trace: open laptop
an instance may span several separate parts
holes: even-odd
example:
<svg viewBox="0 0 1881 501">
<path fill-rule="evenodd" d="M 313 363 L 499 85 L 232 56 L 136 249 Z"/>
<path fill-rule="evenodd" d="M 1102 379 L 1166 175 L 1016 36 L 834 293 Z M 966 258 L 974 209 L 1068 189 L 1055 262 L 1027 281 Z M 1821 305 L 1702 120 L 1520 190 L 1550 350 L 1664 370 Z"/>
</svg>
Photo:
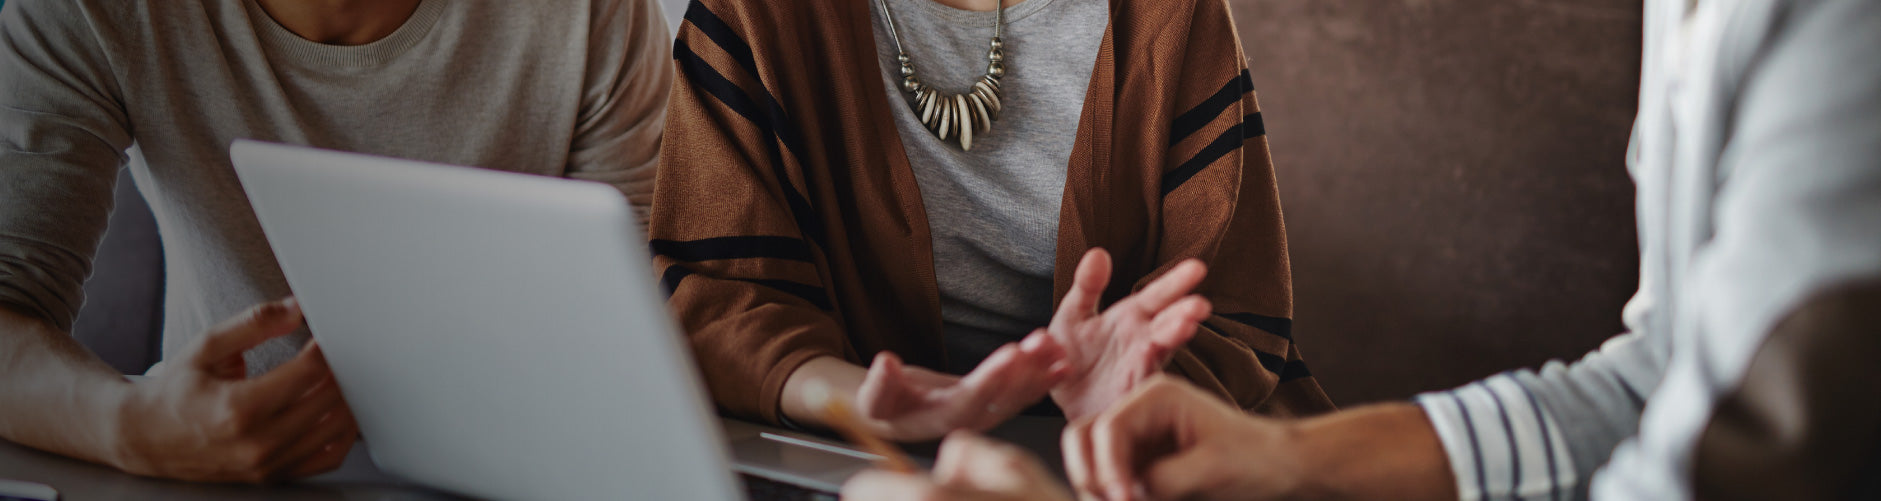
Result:
<svg viewBox="0 0 1881 501">
<path fill-rule="evenodd" d="M 743 498 L 736 472 L 764 487 L 756 497 L 799 497 L 803 493 L 833 493 L 848 476 L 867 467 L 869 455 L 828 442 L 714 416 L 686 343 L 658 290 L 645 241 L 622 194 L 609 185 L 238 140 L 230 150 L 236 171 L 289 284 L 296 293 L 379 469 L 421 484 L 478 497 L 505 499 L 658 499 L 729 500 Z"/>
</svg>

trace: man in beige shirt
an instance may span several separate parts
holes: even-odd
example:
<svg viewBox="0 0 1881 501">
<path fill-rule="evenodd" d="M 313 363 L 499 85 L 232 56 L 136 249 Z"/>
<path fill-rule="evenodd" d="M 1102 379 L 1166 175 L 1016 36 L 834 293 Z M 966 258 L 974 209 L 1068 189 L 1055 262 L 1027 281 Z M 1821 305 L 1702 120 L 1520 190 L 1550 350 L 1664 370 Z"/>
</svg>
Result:
<svg viewBox="0 0 1881 501">
<path fill-rule="evenodd" d="M 471 0 L 200 0 L 196 1 L 12 0 L 0 12 L 0 410 L 0 438 L 144 475 L 202 481 L 268 481 L 308 475 L 336 467 L 355 440 L 356 428 L 316 347 L 309 344 L 288 288 L 229 164 L 228 144 L 245 138 L 611 183 L 643 210 L 652 184 L 670 77 L 668 28 L 653 0 L 582 0 L 554 3 Z M 69 337 L 92 255 L 105 228 L 116 172 L 127 164 L 157 219 L 166 260 L 163 360 L 144 380 L 128 382 Z"/>
</svg>

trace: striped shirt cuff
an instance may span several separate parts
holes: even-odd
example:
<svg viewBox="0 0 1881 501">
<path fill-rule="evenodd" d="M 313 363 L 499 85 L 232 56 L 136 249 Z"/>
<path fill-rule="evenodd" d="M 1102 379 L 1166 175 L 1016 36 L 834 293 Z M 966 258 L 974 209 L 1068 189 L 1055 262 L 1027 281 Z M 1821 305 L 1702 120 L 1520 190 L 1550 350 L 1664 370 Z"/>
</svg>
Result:
<svg viewBox="0 0 1881 501">
<path fill-rule="evenodd" d="M 1507 499 L 1524 500 L 1567 500 L 1573 498 L 1578 477 L 1561 431 L 1531 393 L 1510 374 L 1506 373 L 1450 391 L 1421 394 L 1415 399 L 1437 431 L 1456 477 L 1459 499 L 1466 501 Z"/>
</svg>

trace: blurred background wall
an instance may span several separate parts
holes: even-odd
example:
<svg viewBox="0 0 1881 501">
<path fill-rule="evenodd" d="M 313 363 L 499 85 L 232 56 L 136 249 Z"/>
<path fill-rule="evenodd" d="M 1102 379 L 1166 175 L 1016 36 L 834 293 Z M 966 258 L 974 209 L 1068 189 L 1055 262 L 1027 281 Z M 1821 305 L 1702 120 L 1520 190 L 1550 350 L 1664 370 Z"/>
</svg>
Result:
<svg viewBox="0 0 1881 501">
<path fill-rule="evenodd" d="M 1581 354 L 1620 329 L 1618 311 L 1635 286 L 1637 265 L 1629 183 L 1622 162 L 1636 99 L 1640 43 L 1640 0 L 1230 0 L 1259 91 L 1285 204 L 1296 286 L 1296 331 L 1315 374 L 1339 403 L 1349 405 L 1449 387 L 1495 372 Z M 75 334 L 121 370 L 139 373 L 157 356 L 156 331 L 160 317 L 161 254 L 149 214 L 126 176 Z M 658 0 L 675 25 L 684 10 L 683 0 Z"/>
<path fill-rule="evenodd" d="M 1622 163 L 1637 99 L 1642 7 L 1640 0 L 1230 0 L 1264 110 L 1286 214 L 1296 293 L 1295 330 L 1313 372 L 1341 405 L 1409 396 L 1553 358 L 1572 359 L 1620 330 L 1619 311 L 1636 285 L 1638 263 L 1630 184 Z"/>
</svg>

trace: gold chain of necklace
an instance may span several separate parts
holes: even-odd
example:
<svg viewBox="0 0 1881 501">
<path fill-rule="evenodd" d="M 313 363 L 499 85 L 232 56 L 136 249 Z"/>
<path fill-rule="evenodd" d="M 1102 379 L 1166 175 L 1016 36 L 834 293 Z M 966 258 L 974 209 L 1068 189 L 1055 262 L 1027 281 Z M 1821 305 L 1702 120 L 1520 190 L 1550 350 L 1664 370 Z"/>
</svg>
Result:
<svg viewBox="0 0 1881 501">
<path fill-rule="evenodd" d="M 927 129 L 943 141 L 954 138 L 963 150 L 970 151 L 975 133 L 982 135 L 990 131 L 992 122 L 998 119 L 1001 109 L 1000 79 L 1005 75 L 1002 35 L 1004 20 L 1004 0 L 997 0 L 995 28 L 987 56 L 988 66 L 986 71 L 966 94 L 944 94 L 918 80 L 911 58 L 903 47 L 894 18 L 886 0 L 878 0 L 897 50 L 903 91 L 913 96 L 911 106 Z"/>
</svg>

